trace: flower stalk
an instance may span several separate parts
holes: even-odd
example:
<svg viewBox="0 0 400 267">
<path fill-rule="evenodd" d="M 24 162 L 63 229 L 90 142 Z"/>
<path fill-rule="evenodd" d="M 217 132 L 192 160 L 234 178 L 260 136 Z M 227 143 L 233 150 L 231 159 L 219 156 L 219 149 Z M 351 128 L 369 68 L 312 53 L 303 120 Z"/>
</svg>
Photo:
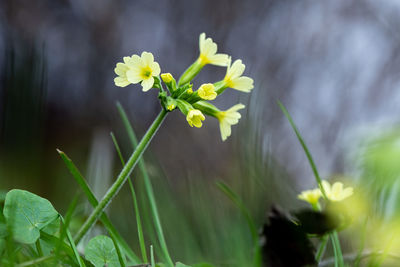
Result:
<svg viewBox="0 0 400 267">
<path fill-rule="evenodd" d="M 163 109 L 159 114 L 145 134 L 135 150 L 118 176 L 118 177 L 114 183 L 109 189 L 103 198 L 95 208 L 82 226 L 79 230 L 74 239 L 77 244 L 85 235 L 88 231 L 94 224 L 98 218 L 119 191 L 126 181 L 133 170 L 155 134 L 161 125 L 167 115 L 167 111 Z"/>
</svg>

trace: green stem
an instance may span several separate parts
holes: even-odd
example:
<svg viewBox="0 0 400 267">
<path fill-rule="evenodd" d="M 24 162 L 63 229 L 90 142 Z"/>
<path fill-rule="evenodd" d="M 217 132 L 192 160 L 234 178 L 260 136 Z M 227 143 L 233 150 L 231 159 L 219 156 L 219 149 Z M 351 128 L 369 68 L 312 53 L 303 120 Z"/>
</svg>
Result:
<svg viewBox="0 0 400 267">
<path fill-rule="evenodd" d="M 318 264 L 321 260 L 325 251 L 326 246 L 328 242 L 328 236 L 326 235 L 324 235 L 321 240 L 321 242 L 316 255 L 316 260 Z"/>
<path fill-rule="evenodd" d="M 140 217 L 140 213 L 138 205 L 135 191 L 130 177 L 128 177 L 128 182 L 131 192 L 134 208 L 137 225 L 139 242 L 142 254 L 142 258 L 144 263 L 147 263 L 148 261 L 145 244 L 144 238 L 141 221 Z M 125 165 L 125 161 L 122 155 L 120 148 L 116 139 L 113 133 L 111 133 L 111 137 L 112 139 L 118 155 L 122 164 L 122 167 L 126 166 Z"/>
<path fill-rule="evenodd" d="M 335 259 L 335 266 L 343 267 L 344 265 L 343 255 L 342 255 L 340 243 L 337 232 L 335 231 L 330 235 L 334 249 Z"/>
<path fill-rule="evenodd" d="M 70 158 L 62 151 L 58 150 L 58 152 L 69 170 L 74 178 L 85 194 L 89 202 L 94 209 L 98 205 L 98 201 L 91 190 L 87 183 L 85 179 Z M 111 237 L 118 241 L 125 253 L 129 258 L 132 261 L 136 264 L 141 262 L 139 258 L 132 250 L 113 225 L 107 215 L 103 212 L 100 216 L 100 220 L 109 233 Z"/>
<path fill-rule="evenodd" d="M 35 265 L 43 262 L 53 258 L 55 256 L 53 255 L 47 255 L 49 256 L 45 256 L 38 258 L 36 258 L 36 259 L 24 262 L 17 265 L 15 266 L 18 267 L 23 267 Z"/>
<path fill-rule="evenodd" d="M 121 188 L 138 162 L 140 158 L 163 121 L 167 115 L 167 111 L 163 110 L 159 114 L 152 124 L 127 162 L 127 163 L 120 173 L 118 177 L 114 183 L 109 189 L 103 198 L 95 208 L 92 212 L 88 218 L 79 230 L 75 238 L 76 242 L 78 243 L 90 229 L 94 224 L 98 218 Z"/>
<path fill-rule="evenodd" d="M 140 158 L 139 163 L 139 168 L 143 176 L 146 193 L 148 197 L 150 204 L 151 211 L 154 221 L 155 227 L 160 244 L 162 250 L 164 255 L 165 260 L 168 262 L 168 266 L 174 266 L 173 262 L 170 256 L 167 245 L 165 240 L 160 218 L 159 217 L 158 209 L 156 203 L 155 199 L 154 192 L 149 176 L 147 172 L 144 160 Z M 131 141 L 133 148 L 137 147 L 137 139 L 132 127 L 126 114 L 122 106 L 117 102 L 117 107 L 119 111 L 124 123 L 128 133 L 130 141 Z"/>
</svg>

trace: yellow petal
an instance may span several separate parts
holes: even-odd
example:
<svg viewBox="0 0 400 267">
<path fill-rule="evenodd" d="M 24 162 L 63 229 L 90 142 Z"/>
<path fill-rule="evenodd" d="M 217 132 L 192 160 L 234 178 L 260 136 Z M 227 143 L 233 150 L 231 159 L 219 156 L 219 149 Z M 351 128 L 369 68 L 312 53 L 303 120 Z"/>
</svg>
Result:
<svg viewBox="0 0 400 267">
<path fill-rule="evenodd" d="M 156 62 L 154 62 L 150 64 L 150 68 L 152 69 L 152 76 L 158 76 L 160 73 L 161 72 L 159 64 Z"/>
<path fill-rule="evenodd" d="M 244 108 L 245 108 L 245 105 L 240 103 L 238 104 L 237 104 L 228 109 L 227 112 L 235 112 Z"/>
<path fill-rule="evenodd" d="M 220 122 L 220 131 L 222 140 L 225 141 L 231 134 L 231 125 L 225 121 L 221 121 L 223 122 Z"/>
<path fill-rule="evenodd" d="M 232 80 L 230 86 L 234 89 L 244 92 L 250 92 L 254 87 L 253 83 L 253 79 L 250 78 L 246 76 L 241 76 L 243 77 L 239 77 Z"/>
<path fill-rule="evenodd" d="M 206 36 L 204 32 L 200 34 L 199 39 L 199 48 L 200 52 L 201 52 L 203 48 L 202 47 L 204 46 L 205 38 Z"/>
<path fill-rule="evenodd" d="M 114 70 L 115 73 L 120 76 L 126 76 L 126 71 L 129 69 L 127 65 L 123 63 L 118 63 L 117 62 L 116 67 Z"/>
<path fill-rule="evenodd" d="M 133 68 L 142 68 L 144 65 L 144 63 L 142 59 L 137 55 L 132 55 L 132 57 L 124 57 L 124 61 L 128 67 Z"/>
<path fill-rule="evenodd" d="M 140 74 L 140 69 L 136 68 L 132 69 L 131 69 L 126 72 L 126 76 L 128 81 L 134 84 L 139 83 L 143 79 Z"/>
<path fill-rule="evenodd" d="M 343 187 L 343 183 L 339 182 L 335 182 L 332 186 L 332 194 L 336 196 L 339 195 L 340 195 L 341 191 L 342 193 Z"/>
<path fill-rule="evenodd" d="M 125 87 L 131 83 L 125 79 L 121 77 L 117 77 L 113 79 L 115 80 L 114 81 L 115 85 L 121 87 Z"/>
<path fill-rule="evenodd" d="M 229 56 L 226 54 L 216 54 L 214 55 L 209 57 L 209 60 L 210 64 L 218 66 L 223 66 L 223 67 L 228 65 L 229 60 Z"/>
<path fill-rule="evenodd" d="M 217 50 L 217 44 L 213 42 L 211 38 L 207 38 L 204 43 L 203 47 L 202 48 L 201 54 L 203 54 L 209 58 L 215 54 L 216 54 Z"/>
<path fill-rule="evenodd" d="M 245 69 L 245 66 L 240 59 L 239 60 L 235 60 L 231 67 L 230 67 L 228 75 L 229 77 L 229 79 L 234 79 L 240 77 L 243 73 Z"/>
<path fill-rule="evenodd" d="M 194 126 L 198 128 L 202 127 L 202 121 L 206 120 L 205 119 L 205 118 L 201 111 L 200 110 L 192 109 L 188 112 L 188 113 L 186 117 L 187 120 L 189 125 L 192 127 Z"/>
<path fill-rule="evenodd" d="M 141 57 L 141 58 L 146 66 L 150 66 L 154 61 L 154 57 L 152 53 L 148 52 L 142 52 Z"/>
<path fill-rule="evenodd" d="M 342 193 L 342 195 L 341 193 L 343 199 L 350 197 L 352 194 L 353 196 L 353 189 L 352 187 L 348 187 L 344 189 Z"/>
<path fill-rule="evenodd" d="M 322 185 L 327 196 L 329 199 L 329 197 L 331 194 L 331 186 L 329 182 L 325 180 L 323 180 L 322 183 Z"/>
<path fill-rule="evenodd" d="M 154 82 L 154 78 L 152 76 L 147 79 L 143 80 L 141 84 L 142 86 L 142 91 L 146 92 L 146 91 L 150 90 L 153 86 Z"/>
</svg>

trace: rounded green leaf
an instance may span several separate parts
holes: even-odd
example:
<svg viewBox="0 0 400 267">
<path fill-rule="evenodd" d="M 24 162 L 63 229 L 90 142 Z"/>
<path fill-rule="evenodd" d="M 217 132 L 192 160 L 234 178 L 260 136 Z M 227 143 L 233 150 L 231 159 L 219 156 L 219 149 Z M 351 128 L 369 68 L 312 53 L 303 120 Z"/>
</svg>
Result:
<svg viewBox="0 0 400 267">
<path fill-rule="evenodd" d="M 49 201 L 34 194 L 24 190 L 13 189 L 7 193 L 4 206 L 4 214 L 6 221 L 12 232 L 14 239 L 22 243 L 29 244 L 35 243 L 40 236 L 40 230 L 47 226 L 49 224 L 56 220 L 58 213 Z"/>
<path fill-rule="evenodd" d="M 96 267 L 105 267 L 103 266 L 112 267 L 120 267 L 118 256 L 113 242 L 111 238 L 103 235 L 99 235 L 91 239 L 87 245 L 85 249 L 85 255 L 86 259 L 92 263 Z"/>
</svg>

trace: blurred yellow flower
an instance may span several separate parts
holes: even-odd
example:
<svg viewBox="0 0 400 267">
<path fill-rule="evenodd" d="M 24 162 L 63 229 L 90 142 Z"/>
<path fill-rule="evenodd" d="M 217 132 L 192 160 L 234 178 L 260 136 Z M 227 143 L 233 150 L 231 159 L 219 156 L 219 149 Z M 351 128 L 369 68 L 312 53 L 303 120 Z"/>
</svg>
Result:
<svg viewBox="0 0 400 267">
<path fill-rule="evenodd" d="M 242 104 L 237 104 L 225 111 L 219 111 L 216 115 L 216 116 L 219 121 L 220 131 L 222 139 L 224 142 L 231 134 L 231 125 L 236 125 L 241 117 L 241 114 L 237 111 L 246 107 Z"/>
<path fill-rule="evenodd" d="M 202 127 L 202 121 L 206 120 L 205 119 L 205 117 L 201 111 L 196 109 L 191 109 L 187 114 L 186 118 L 188 123 L 192 127 L 194 126 L 198 128 Z"/>
<path fill-rule="evenodd" d="M 320 196 L 321 198 L 321 193 L 320 189 L 312 189 L 314 190 L 310 190 L 302 191 L 298 196 L 299 199 L 307 202 L 311 204 L 311 205 L 315 205 L 318 203 Z"/>
<path fill-rule="evenodd" d="M 138 55 L 134 55 L 131 57 L 125 57 L 124 60 L 125 64 L 129 69 L 127 70 L 125 75 L 127 80 L 131 83 L 135 84 L 141 82 L 142 88 L 143 91 L 147 91 L 153 87 L 154 81 L 153 76 L 158 76 L 160 73 L 160 67 L 158 63 L 154 61 L 154 57 L 152 53 L 147 52 L 143 52 L 140 57 Z"/>
<path fill-rule="evenodd" d="M 206 38 L 206 37 L 205 33 L 201 33 L 199 39 L 199 44 L 200 52 L 199 61 L 201 66 L 203 66 L 207 64 L 210 64 L 220 66 L 227 66 L 229 60 L 227 54 L 217 54 L 217 44 L 213 42 L 214 41 L 210 38 Z"/>
<path fill-rule="evenodd" d="M 253 83 L 253 79 L 250 78 L 246 76 L 241 76 L 243 73 L 245 69 L 245 65 L 243 64 L 241 60 L 235 60 L 235 62 L 231 65 L 229 59 L 229 62 L 226 74 L 224 80 L 225 86 L 228 87 L 244 92 L 250 92 L 254 87 Z"/>
<path fill-rule="evenodd" d="M 351 187 L 344 188 L 343 183 L 339 182 L 335 182 L 332 186 L 328 181 L 324 180 L 323 179 L 322 184 L 322 185 L 329 200 L 334 201 L 341 201 L 353 195 L 353 188 Z"/>
<path fill-rule="evenodd" d="M 215 88 L 213 84 L 209 83 L 201 85 L 199 89 L 198 90 L 198 95 L 199 95 L 201 99 L 206 100 L 213 100 L 217 97 L 217 93 L 215 92 Z"/>
</svg>

